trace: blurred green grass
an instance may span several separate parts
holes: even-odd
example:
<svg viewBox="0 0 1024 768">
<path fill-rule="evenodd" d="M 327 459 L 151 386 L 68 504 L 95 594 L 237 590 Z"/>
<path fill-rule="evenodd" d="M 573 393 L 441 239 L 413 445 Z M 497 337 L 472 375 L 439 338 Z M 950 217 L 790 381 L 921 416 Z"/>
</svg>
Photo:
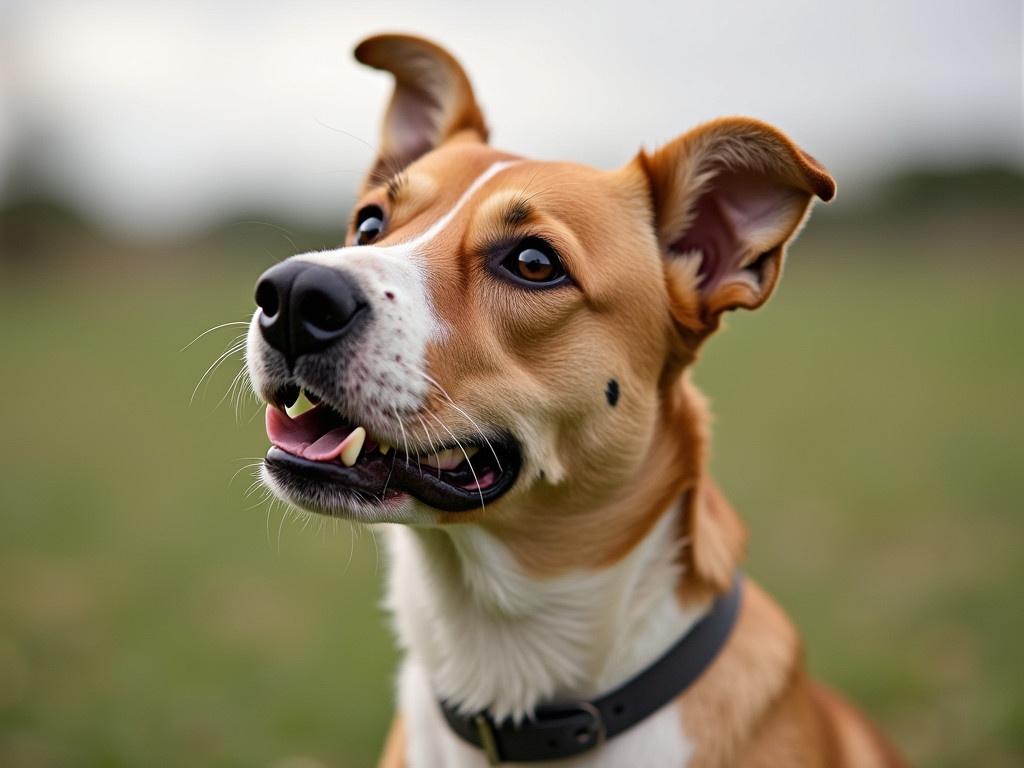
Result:
<svg viewBox="0 0 1024 768">
<path fill-rule="evenodd" d="M 0 289 L 0 359 L 5 360 L 0 416 L 0 766 L 256 765 L 371 766 L 392 710 L 395 651 L 379 604 L 384 563 L 370 535 L 341 524 L 298 521 L 245 495 L 252 461 L 265 449 L 259 408 L 218 403 L 239 363 L 232 359 L 188 407 L 193 385 L 234 334 L 230 327 L 180 351 L 196 334 L 218 323 L 245 318 L 259 264 L 203 267 L 51 276 Z M 760 313 L 731 317 L 728 329 L 709 344 L 695 374 L 715 409 L 714 472 L 752 530 L 749 571 L 780 599 L 804 631 L 811 669 L 864 706 L 921 766 L 1019 765 L 1024 758 L 1024 662 L 1017 646 L 1024 627 L 1019 593 L 1024 574 L 1020 435 L 1023 431 L 1020 269 L 1003 261 L 995 266 L 913 258 L 800 243 L 776 299 Z"/>
</svg>

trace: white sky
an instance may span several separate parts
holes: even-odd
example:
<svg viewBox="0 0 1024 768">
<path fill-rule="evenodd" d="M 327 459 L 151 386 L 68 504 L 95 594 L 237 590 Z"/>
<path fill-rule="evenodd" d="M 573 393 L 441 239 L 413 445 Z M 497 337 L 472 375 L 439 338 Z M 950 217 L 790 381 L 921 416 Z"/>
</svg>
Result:
<svg viewBox="0 0 1024 768">
<path fill-rule="evenodd" d="M 349 133 L 373 144 L 390 85 L 388 77 L 356 65 L 349 52 L 360 38 L 382 30 L 402 30 L 429 36 L 448 46 L 466 65 L 493 130 L 493 143 L 528 156 L 577 160 L 611 168 L 627 160 L 640 145 L 654 146 L 699 121 L 722 114 L 747 113 L 778 125 L 834 171 L 843 194 L 855 193 L 882 172 L 919 159 L 953 165 L 994 158 L 1024 164 L 1024 118 L 1022 114 L 1022 6 L 1020 0 L 856 0 L 597 2 L 403 2 L 139 2 L 0 0 L 0 172 L 14 161 L 15 135 L 45 150 L 47 181 L 110 225 L 130 232 L 165 233 L 191 229 L 251 206 L 323 220 L 346 217 L 345 207 L 373 152 Z"/>
</svg>

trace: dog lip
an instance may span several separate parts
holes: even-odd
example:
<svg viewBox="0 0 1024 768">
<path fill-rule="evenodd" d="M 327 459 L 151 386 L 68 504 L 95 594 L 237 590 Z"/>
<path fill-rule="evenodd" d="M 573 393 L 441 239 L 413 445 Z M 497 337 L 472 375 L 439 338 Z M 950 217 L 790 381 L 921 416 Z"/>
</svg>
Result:
<svg viewBox="0 0 1024 768">
<path fill-rule="evenodd" d="M 352 468 L 336 462 L 314 461 L 297 456 L 275 446 L 270 448 L 266 456 L 265 465 L 271 476 L 285 484 L 300 497 L 323 497 L 323 491 L 333 487 L 342 492 L 356 493 L 365 502 L 368 496 L 381 503 L 406 493 L 427 505 L 444 512 L 464 512 L 479 508 L 500 498 L 514 485 L 521 467 L 521 455 L 516 443 L 508 437 L 491 440 L 500 469 L 495 468 L 497 477 L 488 487 L 481 489 L 462 488 L 448 483 L 431 467 L 398 457 L 395 450 L 385 457 L 378 453 L 362 458 Z M 318 501 L 317 508 L 324 506 Z"/>
</svg>

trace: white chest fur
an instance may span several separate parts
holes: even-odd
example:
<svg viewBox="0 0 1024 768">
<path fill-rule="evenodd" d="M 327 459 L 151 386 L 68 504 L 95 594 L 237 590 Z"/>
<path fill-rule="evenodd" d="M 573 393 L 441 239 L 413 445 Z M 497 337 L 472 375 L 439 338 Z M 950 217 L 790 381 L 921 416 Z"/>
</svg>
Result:
<svg viewBox="0 0 1024 768">
<path fill-rule="evenodd" d="M 437 531 L 399 527 L 389 531 L 392 565 L 388 600 L 406 656 L 399 682 L 399 703 L 408 731 L 411 767 L 487 765 L 482 753 L 459 740 L 445 724 L 436 703 L 439 695 L 472 711 L 487 708 L 496 719 L 525 716 L 535 705 L 550 699 L 591 697 L 618 685 L 648 665 L 700 619 L 707 609 L 682 610 L 674 592 L 680 573 L 674 509 L 660 520 L 643 541 L 616 565 L 605 569 L 567 574 L 552 580 L 528 577 L 498 540 L 474 525 Z M 561 763 L 570 766 L 659 765 L 685 766 L 692 747 L 683 731 L 680 709 L 670 705 L 594 752 Z"/>
</svg>

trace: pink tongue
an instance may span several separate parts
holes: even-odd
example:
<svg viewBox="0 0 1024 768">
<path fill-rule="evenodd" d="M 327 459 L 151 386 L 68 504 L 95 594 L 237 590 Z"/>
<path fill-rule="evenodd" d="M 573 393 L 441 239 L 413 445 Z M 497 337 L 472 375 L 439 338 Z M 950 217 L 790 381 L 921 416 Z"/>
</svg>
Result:
<svg viewBox="0 0 1024 768">
<path fill-rule="evenodd" d="M 345 440 L 353 429 L 346 427 L 342 427 L 330 431 L 319 438 L 305 449 L 301 455 L 305 458 L 314 461 L 332 461 L 338 458 L 342 451 Z"/>
<path fill-rule="evenodd" d="M 323 433 L 322 420 L 316 410 L 308 411 L 293 419 L 281 410 L 268 406 L 266 413 L 266 428 L 269 439 L 273 445 L 291 454 L 315 461 L 333 461 L 340 455 L 345 438 L 350 434 L 353 428 L 349 427 L 339 427 Z"/>
</svg>

